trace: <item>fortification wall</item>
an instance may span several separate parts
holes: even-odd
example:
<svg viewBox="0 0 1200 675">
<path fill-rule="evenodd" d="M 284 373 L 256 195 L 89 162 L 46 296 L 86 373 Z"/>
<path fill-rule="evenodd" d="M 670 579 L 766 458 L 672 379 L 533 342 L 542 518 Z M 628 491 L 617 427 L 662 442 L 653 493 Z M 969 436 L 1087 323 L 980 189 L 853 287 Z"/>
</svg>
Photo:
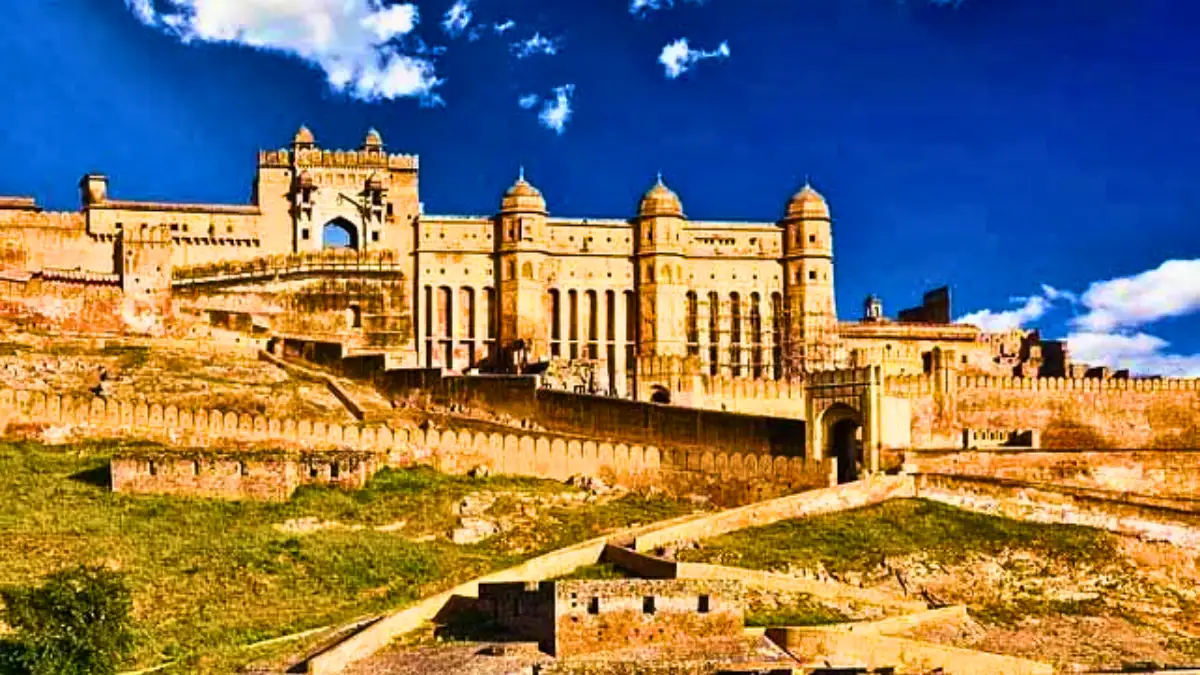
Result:
<svg viewBox="0 0 1200 675">
<path fill-rule="evenodd" d="M 1039 431 L 1043 447 L 1078 447 L 1083 444 L 1130 448 L 1163 447 L 1187 447 L 1195 442 L 1196 429 L 1200 429 L 1200 380 L 1157 380 L 975 377 L 938 373 L 931 375 L 891 377 L 885 379 L 885 394 L 908 398 L 912 408 L 911 446 L 922 448 L 961 448 L 961 429 L 1027 429 Z"/>
<path fill-rule="evenodd" d="M 0 209 L 0 268 L 28 271 L 40 271 L 45 269 L 80 270 L 89 272 L 112 273 L 116 271 L 114 242 L 111 238 L 93 237 L 86 232 L 83 214 L 79 212 L 45 212 L 33 210 L 18 210 Z"/>
<path fill-rule="evenodd" d="M 35 276 L 20 280 L 0 280 L 0 313 L 21 320 L 31 327 L 86 333 L 121 331 L 128 327 L 124 317 L 124 297 L 120 285 L 107 275 L 76 273 L 55 275 L 59 279 L 46 279 Z"/>
<path fill-rule="evenodd" d="M 666 450 L 650 445 L 594 442 L 550 433 L 506 433 L 465 430 L 426 430 L 375 425 L 350 425 L 268 417 L 220 411 L 182 409 L 170 404 L 119 401 L 24 390 L 0 390 L 0 419 L 8 415 L 29 423 L 83 427 L 88 434 L 147 438 L 178 446 L 216 446 L 273 443 L 296 448 L 354 450 L 381 453 L 389 465 L 400 466 L 418 462 L 428 463 L 445 472 L 463 472 L 481 464 L 496 472 L 564 480 L 576 474 L 600 476 L 634 486 L 652 483 L 681 490 L 723 484 L 725 500 L 738 500 L 819 485 L 829 473 L 825 467 L 807 464 L 803 458 L 752 453 Z"/>
<path fill-rule="evenodd" d="M 1154 541 L 1165 541 L 1177 546 L 1194 549 L 1200 548 L 1200 514 L 1186 512 L 1093 495 L 1076 493 L 1068 489 L 1056 489 L 1052 486 L 989 478 L 937 475 L 916 475 L 915 480 L 916 497 L 982 513 L 1031 522 L 1079 525 Z"/>
<path fill-rule="evenodd" d="M 541 426 L 556 432 L 628 443 L 744 454 L 767 454 L 791 457 L 805 457 L 805 422 L 801 419 L 742 414 L 572 393 L 539 388 L 537 377 L 440 377 L 435 370 L 388 371 L 379 375 L 378 381 L 384 390 L 394 394 L 416 393 L 429 396 L 439 403 L 483 408 L 522 419 L 531 419 Z"/>
<path fill-rule="evenodd" d="M 1033 483 L 1062 485 L 1158 498 L 1200 500 L 1200 450 L 1058 450 L 1050 451 L 997 449 L 974 451 L 909 451 L 905 457 L 905 463 L 911 470 L 922 473 L 989 477 Z"/>
</svg>

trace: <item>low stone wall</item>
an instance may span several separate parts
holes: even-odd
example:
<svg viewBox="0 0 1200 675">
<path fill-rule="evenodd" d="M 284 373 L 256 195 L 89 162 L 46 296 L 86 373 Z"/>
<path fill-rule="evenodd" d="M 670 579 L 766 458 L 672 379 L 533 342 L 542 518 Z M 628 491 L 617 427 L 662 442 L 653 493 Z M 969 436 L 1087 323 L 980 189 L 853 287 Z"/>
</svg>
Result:
<svg viewBox="0 0 1200 675">
<path fill-rule="evenodd" d="M 1106 498 L 1056 489 L 1052 486 L 989 478 L 937 475 L 917 475 L 915 481 L 915 496 L 976 512 L 1031 522 L 1080 525 L 1154 541 L 1165 541 L 1180 547 L 1195 549 L 1200 548 L 1200 515 L 1192 513 L 1134 503 L 1116 498 Z"/>
<path fill-rule="evenodd" d="M 819 599 L 839 603 L 859 604 L 879 607 L 896 612 L 925 612 L 929 607 L 923 601 L 901 597 L 882 591 L 857 587 L 833 581 L 820 581 L 765 571 L 698 563 L 676 563 L 677 578 L 688 579 L 728 579 L 741 582 L 745 588 L 777 592 L 803 593 Z"/>
<path fill-rule="evenodd" d="M 908 451 L 905 456 L 905 463 L 913 472 L 990 477 L 1028 482 L 1071 486 L 1153 497 L 1200 500 L 1200 450 L 1039 450 L 996 449 L 968 451 Z"/>
<path fill-rule="evenodd" d="M 773 628 L 766 631 L 768 638 L 804 662 L 818 662 L 825 661 L 834 666 L 896 667 L 900 672 L 924 673 L 938 670 L 955 675 L 1050 675 L 1055 672 L 1051 664 L 884 635 L 820 628 Z"/>
<path fill-rule="evenodd" d="M 914 477 L 876 475 L 857 482 L 814 490 L 727 510 L 699 519 L 660 529 L 637 538 L 632 547 L 638 551 L 648 551 L 664 545 L 695 541 L 750 527 L 764 526 L 775 522 L 873 505 L 895 498 L 915 497 Z"/>
<path fill-rule="evenodd" d="M 263 452 L 216 453 L 209 451 L 136 451 L 119 454 L 110 460 L 111 487 L 114 492 L 168 494 L 184 496 L 231 499 L 287 500 L 301 484 L 333 485 L 349 489 L 361 489 L 380 466 L 379 457 L 372 453 L 337 451 L 313 453 Z"/>
</svg>

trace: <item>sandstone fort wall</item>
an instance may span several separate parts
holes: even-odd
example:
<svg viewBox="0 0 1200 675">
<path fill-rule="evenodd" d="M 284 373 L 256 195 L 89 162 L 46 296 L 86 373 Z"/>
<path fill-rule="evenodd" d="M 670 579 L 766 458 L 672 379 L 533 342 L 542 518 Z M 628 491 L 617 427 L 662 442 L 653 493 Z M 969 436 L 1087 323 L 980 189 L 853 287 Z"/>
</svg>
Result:
<svg viewBox="0 0 1200 675">
<path fill-rule="evenodd" d="M 597 442 L 543 432 L 509 433 L 448 429 L 443 431 L 381 425 L 346 425 L 209 410 L 182 409 L 170 404 L 124 401 L 23 390 L 0 390 L 0 416 L 31 423 L 82 427 L 90 433 L 149 438 L 178 446 L 266 445 L 273 444 L 312 449 L 345 449 L 379 453 L 393 467 L 424 461 L 446 472 L 462 472 L 483 464 L 495 472 L 543 477 L 562 480 L 580 474 L 604 476 L 631 484 L 648 482 L 683 489 L 693 485 L 725 484 L 730 499 L 759 496 L 823 484 L 829 472 L 826 466 L 806 461 L 805 457 L 773 456 L 767 453 L 660 448 L 652 445 Z M 150 487 L 153 482 L 145 479 L 124 485 Z M 169 480 L 157 484 L 169 487 Z"/>
<path fill-rule="evenodd" d="M 885 394 L 909 398 L 912 408 L 911 446 L 927 448 L 961 448 L 961 429 L 1027 429 L 1040 431 L 1043 445 L 1079 445 L 1081 431 L 1088 431 L 1087 444 L 1103 443 L 1106 447 L 1180 447 L 1180 437 L 1200 427 L 1200 380 L 1188 379 L 1003 378 L 944 375 L 927 375 L 886 377 Z"/>
<path fill-rule="evenodd" d="M 541 426 L 560 433 L 600 438 L 627 443 L 716 451 L 721 450 L 800 457 L 805 456 L 805 422 L 794 417 L 771 417 L 707 409 L 667 405 L 539 388 L 537 377 L 504 376 L 470 377 L 442 377 L 437 370 L 389 371 L 379 376 L 384 390 L 396 394 L 417 392 L 443 404 L 458 404 L 502 412 L 517 418 L 534 420 Z M 803 397 L 803 389 L 760 382 L 754 387 L 747 381 L 744 387 L 729 389 L 730 395 L 740 391 L 758 392 L 778 396 L 782 390 L 788 398 Z M 802 402 L 797 412 L 801 418 L 804 412 Z"/>
<path fill-rule="evenodd" d="M 984 477 L 1101 490 L 1161 499 L 1200 500 L 1200 450 L 1056 450 L 1050 451 L 997 449 L 982 451 L 911 451 L 905 454 L 905 464 L 910 470 L 924 474 L 947 474 Z"/>
</svg>

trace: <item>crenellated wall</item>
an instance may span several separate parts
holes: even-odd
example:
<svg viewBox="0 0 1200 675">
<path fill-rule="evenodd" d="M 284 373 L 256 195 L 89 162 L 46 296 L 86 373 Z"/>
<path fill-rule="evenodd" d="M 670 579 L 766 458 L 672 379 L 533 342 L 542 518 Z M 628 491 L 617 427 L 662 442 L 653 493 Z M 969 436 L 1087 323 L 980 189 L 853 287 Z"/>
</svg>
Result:
<svg viewBox="0 0 1200 675">
<path fill-rule="evenodd" d="M 400 466 L 417 462 L 428 463 L 445 472 L 464 472 L 482 464 L 495 472 L 564 480 L 574 475 L 602 476 L 631 485 L 652 484 L 683 490 L 719 485 L 723 501 L 751 499 L 821 485 L 827 481 L 828 467 L 799 456 L 789 457 L 753 452 L 705 452 L 682 449 L 662 449 L 653 445 L 596 442 L 550 433 L 508 433 L 447 429 L 442 431 L 380 425 L 342 425 L 304 420 L 271 418 L 213 410 L 188 410 L 160 403 L 132 402 L 22 390 L 0 390 L 0 421 L 81 427 L 91 434 L 146 438 L 181 447 L 226 446 L 235 441 L 241 447 L 270 443 L 313 450 L 336 449 L 377 453 L 387 465 Z"/>
<path fill-rule="evenodd" d="M 911 445 L 920 448 L 961 448 L 963 429 L 988 430 L 1026 430 L 1038 432 L 1043 447 L 1076 447 L 1080 444 L 1128 448 L 1185 447 L 1200 425 L 1200 379 L 1015 378 L 955 375 L 953 371 L 935 370 L 934 374 L 886 377 L 884 387 L 886 395 L 909 399 L 912 408 Z"/>
</svg>

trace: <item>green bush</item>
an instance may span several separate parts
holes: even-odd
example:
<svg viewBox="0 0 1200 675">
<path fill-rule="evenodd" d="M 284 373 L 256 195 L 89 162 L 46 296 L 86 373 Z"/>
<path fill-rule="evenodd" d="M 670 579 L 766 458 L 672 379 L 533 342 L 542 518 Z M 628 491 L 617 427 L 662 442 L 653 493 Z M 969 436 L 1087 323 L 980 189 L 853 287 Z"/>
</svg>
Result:
<svg viewBox="0 0 1200 675">
<path fill-rule="evenodd" d="M 117 663 L 132 650 L 131 596 L 120 574 L 98 567 L 82 566 L 53 574 L 41 587 L 0 589 L 0 596 L 5 606 L 5 620 L 16 632 L 6 660 L 10 662 L 1 666 L 11 671 L 33 675 L 110 675 L 116 672 Z"/>
</svg>

